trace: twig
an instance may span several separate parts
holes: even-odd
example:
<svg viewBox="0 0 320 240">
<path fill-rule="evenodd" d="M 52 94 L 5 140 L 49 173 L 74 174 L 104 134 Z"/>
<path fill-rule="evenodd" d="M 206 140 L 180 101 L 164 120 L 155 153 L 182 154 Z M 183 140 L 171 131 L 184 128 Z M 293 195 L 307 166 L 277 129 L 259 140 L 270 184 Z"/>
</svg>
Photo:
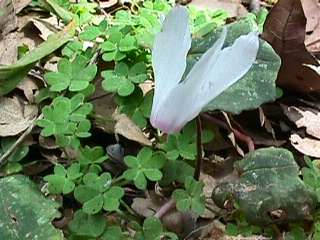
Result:
<svg viewBox="0 0 320 240">
<path fill-rule="evenodd" d="M 243 133 L 236 129 L 230 127 L 224 122 L 208 114 L 202 114 L 201 116 L 211 122 L 216 124 L 221 127 L 225 129 L 233 132 L 236 138 L 246 143 L 247 146 L 249 151 L 250 152 L 255 150 L 255 146 L 253 141 L 250 136 L 247 135 Z"/>
<path fill-rule="evenodd" d="M 0 167 L 4 165 L 6 162 L 8 158 L 13 152 L 24 140 L 31 132 L 35 126 L 36 125 L 36 121 L 42 118 L 43 115 L 41 114 L 37 117 L 39 118 L 34 119 L 32 122 L 23 134 L 21 135 L 20 136 L 13 145 L 11 145 L 9 149 L 0 157 Z"/>
<path fill-rule="evenodd" d="M 198 181 L 199 179 L 202 168 L 203 163 L 202 154 L 203 150 L 202 141 L 202 132 L 201 119 L 199 115 L 196 119 L 197 131 L 197 155 L 196 166 L 194 174 L 194 179 Z"/>
<path fill-rule="evenodd" d="M 170 199 L 170 200 L 160 207 L 159 209 L 154 216 L 155 217 L 160 219 L 165 215 L 171 210 L 175 208 L 176 204 L 176 203 L 174 199 Z"/>
</svg>

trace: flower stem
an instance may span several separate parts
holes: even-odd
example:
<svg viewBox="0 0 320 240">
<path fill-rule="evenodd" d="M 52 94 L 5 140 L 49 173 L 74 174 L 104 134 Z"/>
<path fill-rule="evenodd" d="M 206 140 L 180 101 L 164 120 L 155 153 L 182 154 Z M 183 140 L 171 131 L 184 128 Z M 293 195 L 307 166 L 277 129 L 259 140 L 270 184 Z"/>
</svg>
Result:
<svg viewBox="0 0 320 240">
<path fill-rule="evenodd" d="M 194 179 L 198 181 L 200 176 L 200 171 L 201 173 L 203 163 L 202 154 L 203 150 L 202 141 L 202 129 L 200 116 L 199 115 L 196 119 L 197 133 L 197 155 L 196 166 L 194 174 Z"/>
</svg>

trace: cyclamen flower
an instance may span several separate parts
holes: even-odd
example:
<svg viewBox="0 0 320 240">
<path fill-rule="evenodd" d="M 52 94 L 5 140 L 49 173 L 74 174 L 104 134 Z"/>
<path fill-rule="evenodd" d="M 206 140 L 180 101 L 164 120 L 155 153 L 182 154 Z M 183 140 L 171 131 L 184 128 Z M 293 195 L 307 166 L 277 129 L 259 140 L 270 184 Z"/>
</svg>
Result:
<svg viewBox="0 0 320 240">
<path fill-rule="evenodd" d="M 186 68 L 186 57 L 191 45 L 191 35 L 188 23 L 188 12 L 183 6 L 175 6 L 168 14 L 163 22 L 162 30 L 156 37 L 152 52 L 152 62 L 155 78 L 155 88 L 151 115 L 150 120 L 153 127 L 161 129 L 164 133 L 172 133 L 180 131 L 185 124 L 195 118 L 207 104 L 246 74 L 254 62 L 259 48 L 259 41 L 257 33 L 252 32 L 236 39 L 232 46 L 222 49 L 226 36 L 227 32 L 226 28 L 224 28 L 219 39 L 214 43 L 212 47 L 205 52 L 191 70 L 183 81 L 181 80 Z"/>
</svg>

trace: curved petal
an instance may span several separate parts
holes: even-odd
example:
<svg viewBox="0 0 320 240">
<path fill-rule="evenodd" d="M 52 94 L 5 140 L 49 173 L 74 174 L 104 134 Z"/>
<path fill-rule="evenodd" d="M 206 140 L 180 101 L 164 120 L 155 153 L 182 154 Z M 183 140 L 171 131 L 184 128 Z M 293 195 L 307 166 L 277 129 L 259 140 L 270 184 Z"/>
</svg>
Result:
<svg viewBox="0 0 320 240">
<path fill-rule="evenodd" d="M 168 14 L 163 22 L 162 31 L 156 36 L 152 52 L 152 62 L 155 78 L 155 90 L 153 102 L 152 111 L 156 111 L 157 107 L 162 99 L 166 98 L 166 94 L 179 83 L 186 68 L 186 56 L 191 46 L 191 36 L 189 28 L 189 18 L 187 10 L 181 6 L 175 6 Z"/>
<path fill-rule="evenodd" d="M 248 72 L 252 65 L 255 61 L 259 48 L 259 40 L 258 33 L 252 32 L 236 39 L 232 46 L 223 49 L 220 53 L 217 59 L 213 65 L 209 67 L 207 72 L 201 76 L 205 76 L 205 80 L 204 80 L 196 102 L 203 108 L 212 100 L 219 95 L 225 90 L 239 80 Z"/>
</svg>

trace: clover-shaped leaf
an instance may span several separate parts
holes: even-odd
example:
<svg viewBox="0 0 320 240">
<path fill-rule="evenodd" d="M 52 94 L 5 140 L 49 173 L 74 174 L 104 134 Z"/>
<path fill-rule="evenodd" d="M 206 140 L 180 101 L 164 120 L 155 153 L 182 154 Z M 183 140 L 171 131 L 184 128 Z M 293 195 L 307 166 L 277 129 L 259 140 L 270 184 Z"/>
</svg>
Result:
<svg viewBox="0 0 320 240">
<path fill-rule="evenodd" d="M 135 89 L 131 95 L 124 97 L 117 96 L 116 100 L 119 106 L 119 110 L 124 113 L 132 119 L 140 128 L 144 128 L 147 124 L 147 120 L 150 116 L 152 103 L 153 99 L 153 91 L 149 91 L 147 94 L 143 95 L 141 88 L 135 88 Z"/>
<path fill-rule="evenodd" d="M 37 121 L 37 125 L 43 128 L 40 134 L 45 137 L 55 136 L 58 145 L 63 147 L 69 145 L 77 148 L 80 144 L 78 138 L 83 138 L 91 136 L 89 132 L 91 126 L 91 122 L 86 119 L 88 114 L 92 111 L 92 103 L 83 103 L 85 97 L 81 94 L 75 94 L 71 99 L 64 97 L 60 96 L 55 98 L 51 106 L 45 106 L 42 110 L 43 115 L 43 119 Z"/>
<path fill-rule="evenodd" d="M 191 210 L 192 211 L 198 214 L 202 214 L 204 212 L 205 208 L 205 198 L 203 192 L 203 187 L 204 185 L 202 183 L 198 182 L 191 177 L 187 177 L 185 180 L 185 190 L 179 189 L 175 190 L 173 193 L 173 197 L 176 201 L 176 205 L 178 210 L 184 212 Z"/>
<path fill-rule="evenodd" d="M 88 214 L 95 214 L 99 212 L 103 209 L 107 211 L 114 211 L 118 210 L 120 203 L 120 199 L 124 196 L 124 191 L 121 187 L 115 186 L 111 186 L 111 182 L 112 178 L 109 173 L 104 173 L 99 176 L 95 173 L 91 172 L 84 175 L 83 180 L 83 184 L 76 187 L 74 193 L 76 199 L 83 204 L 83 211 Z"/>
<path fill-rule="evenodd" d="M 125 58 L 126 57 L 126 53 L 135 49 L 137 49 L 137 42 L 135 37 L 130 35 L 130 34 L 123 35 L 120 31 L 119 29 L 115 28 L 109 30 L 109 37 L 105 42 L 101 44 L 101 48 L 104 53 L 102 57 L 104 61 L 119 61 Z"/>
<path fill-rule="evenodd" d="M 106 20 L 103 20 L 98 26 L 90 25 L 84 28 L 84 30 L 79 34 L 79 38 L 82 40 L 87 41 L 92 41 L 96 39 L 98 37 L 102 35 L 107 28 L 108 26 L 108 24 Z"/>
<path fill-rule="evenodd" d="M 103 207 L 106 211 L 115 211 L 119 209 L 120 201 L 120 200 L 124 195 L 124 190 L 120 187 L 116 186 L 112 186 L 111 188 L 106 191 L 103 195 L 104 202 Z"/>
<path fill-rule="evenodd" d="M 130 68 L 127 64 L 121 62 L 116 64 L 114 71 L 108 70 L 101 73 L 105 80 L 101 83 L 105 91 L 117 92 L 121 96 L 128 96 L 134 91 L 135 87 L 134 83 L 142 83 L 147 79 L 146 68 L 145 64 L 142 62 L 137 63 Z"/>
<path fill-rule="evenodd" d="M 121 228 L 118 226 L 108 226 L 106 230 L 101 237 L 102 240 L 121 240 L 123 235 L 122 232 Z"/>
<path fill-rule="evenodd" d="M 72 62 L 64 58 L 62 58 L 58 63 L 58 72 L 49 72 L 44 75 L 45 80 L 49 83 L 51 91 L 58 92 L 68 89 L 71 91 L 80 91 L 86 89 L 89 85 L 90 81 L 91 81 L 95 78 L 97 71 L 97 66 L 93 64 L 86 66 L 87 60 L 83 56 L 79 56 Z"/>
<path fill-rule="evenodd" d="M 88 146 L 83 147 L 85 148 L 80 149 L 80 151 L 78 159 L 77 159 L 81 165 L 85 165 L 84 166 L 97 163 L 98 164 L 103 162 L 108 158 L 107 155 L 104 154 L 104 151 L 102 147 L 98 146 L 91 148 Z"/>
<path fill-rule="evenodd" d="M 51 194 L 67 194 L 73 191 L 75 187 L 75 181 L 80 178 L 82 174 L 80 171 L 80 166 L 78 163 L 74 163 L 67 169 L 64 168 L 61 164 L 57 164 L 54 168 L 54 174 L 48 175 L 43 179 L 48 182 L 48 189 Z"/>
<path fill-rule="evenodd" d="M 106 222 L 105 218 L 102 214 L 90 215 L 83 212 L 83 210 L 78 210 L 74 215 L 72 221 L 70 222 L 69 227 L 72 233 L 76 234 L 78 236 L 82 236 L 86 238 L 90 237 L 91 238 L 96 238 L 101 235 L 104 231 L 106 227 Z"/>
<path fill-rule="evenodd" d="M 137 188 L 141 189 L 145 189 L 147 185 L 147 179 L 151 181 L 158 181 L 162 178 L 162 174 L 160 170 L 163 166 L 166 160 L 164 154 L 160 152 L 154 152 L 149 148 L 145 147 L 138 153 L 137 157 L 131 156 L 126 156 L 124 160 L 129 169 L 123 173 L 123 177 L 128 180 L 132 180 Z"/>
<path fill-rule="evenodd" d="M 140 236 L 136 239 L 151 240 L 159 240 L 163 239 L 178 240 L 178 238 L 176 234 L 170 232 L 166 232 L 163 227 L 160 220 L 158 218 L 152 217 L 148 217 L 150 218 L 146 218 L 143 224 L 143 226 L 142 233 L 137 233 L 136 235 Z"/>
</svg>

